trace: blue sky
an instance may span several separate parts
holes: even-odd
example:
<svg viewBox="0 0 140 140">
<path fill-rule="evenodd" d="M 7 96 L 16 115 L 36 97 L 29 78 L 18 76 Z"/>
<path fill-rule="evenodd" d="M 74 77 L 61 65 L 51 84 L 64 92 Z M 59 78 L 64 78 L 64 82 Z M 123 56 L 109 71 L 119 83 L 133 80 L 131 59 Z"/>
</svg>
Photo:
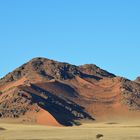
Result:
<svg viewBox="0 0 140 140">
<path fill-rule="evenodd" d="M 78 65 L 86 63 L 93 63 L 117 75 L 123 76 L 134 80 L 140 73 L 140 1 L 138 0 L 11 0 L 0 0 L 0 67 L 0 77 L 1 77 L 32 58 L 40 56 L 61 61 L 63 61 Z"/>
</svg>

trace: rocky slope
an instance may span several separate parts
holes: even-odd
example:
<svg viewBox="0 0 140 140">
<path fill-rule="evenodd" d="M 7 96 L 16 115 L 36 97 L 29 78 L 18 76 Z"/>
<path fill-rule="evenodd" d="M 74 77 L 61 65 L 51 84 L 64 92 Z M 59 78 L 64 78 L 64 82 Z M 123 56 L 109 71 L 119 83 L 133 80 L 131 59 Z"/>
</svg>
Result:
<svg viewBox="0 0 140 140">
<path fill-rule="evenodd" d="M 66 63 L 62 63 L 44 58 L 35 58 L 8 74 L 0 80 L 0 119 L 11 118 L 19 120 L 23 122 L 30 122 L 43 124 L 50 125 L 66 125 L 64 126 L 78 125 L 80 120 L 106 120 L 119 117 L 124 118 L 134 116 L 139 117 L 140 103 L 140 83 L 133 81 L 120 77 L 118 77 L 106 71 L 101 69 L 95 65 L 90 64 L 81 66 L 77 66 Z"/>
<path fill-rule="evenodd" d="M 140 83 L 140 77 L 137 77 L 135 81 L 135 82 Z"/>
</svg>

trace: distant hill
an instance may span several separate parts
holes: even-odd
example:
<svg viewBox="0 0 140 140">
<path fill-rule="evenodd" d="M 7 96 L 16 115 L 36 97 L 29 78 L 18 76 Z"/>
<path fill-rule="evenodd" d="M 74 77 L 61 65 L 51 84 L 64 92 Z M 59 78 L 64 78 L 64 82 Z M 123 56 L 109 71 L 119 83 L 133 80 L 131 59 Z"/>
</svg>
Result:
<svg viewBox="0 0 140 140">
<path fill-rule="evenodd" d="M 113 74 L 101 69 L 95 65 L 91 64 L 81 65 L 83 66 L 77 66 L 66 63 L 59 62 L 45 58 L 35 58 L 8 74 L 0 80 L 0 119 L 12 119 L 27 123 L 34 123 L 59 126 L 62 125 L 66 126 L 79 125 L 82 120 L 90 121 L 97 120 L 106 120 L 114 118 L 129 118 L 140 117 L 140 87 L 139 80 L 133 81 L 120 77 L 118 77 Z"/>
</svg>

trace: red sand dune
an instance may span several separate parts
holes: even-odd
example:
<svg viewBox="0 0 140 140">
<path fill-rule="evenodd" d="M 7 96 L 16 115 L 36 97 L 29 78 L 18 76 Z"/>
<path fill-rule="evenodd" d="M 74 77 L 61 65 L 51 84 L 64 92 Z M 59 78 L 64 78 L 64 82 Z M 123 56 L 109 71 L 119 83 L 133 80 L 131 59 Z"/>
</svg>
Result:
<svg viewBox="0 0 140 140">
<path fill-rule="evenodd" d="M 61 126 L 53 116 L 48 112 L 42 109 L 40 109 L 39 113 L 36 114 L 36 121 L 38 124 L 52 126 Z"/>
</svg>

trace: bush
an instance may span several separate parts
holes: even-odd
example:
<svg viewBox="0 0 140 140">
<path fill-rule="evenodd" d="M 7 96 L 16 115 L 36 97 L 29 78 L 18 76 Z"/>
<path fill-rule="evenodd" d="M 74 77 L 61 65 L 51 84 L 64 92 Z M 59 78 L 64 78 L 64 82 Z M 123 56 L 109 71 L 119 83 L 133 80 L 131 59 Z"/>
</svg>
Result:
<svg viewBox="0 0 140 140">
<path fill-rule="evenodd" d="M 96 139 L 100 139 L 99 140 L 103 139 L 104 135 L 102 134 L 97 134 L 96 137 Z"/>
<path fill-rule="evenodd" d="M 80 122 L 76 121 L 74 121 L 73 124 L 77 126 L 80 126 L 82 124 Z"/>
</svg>

